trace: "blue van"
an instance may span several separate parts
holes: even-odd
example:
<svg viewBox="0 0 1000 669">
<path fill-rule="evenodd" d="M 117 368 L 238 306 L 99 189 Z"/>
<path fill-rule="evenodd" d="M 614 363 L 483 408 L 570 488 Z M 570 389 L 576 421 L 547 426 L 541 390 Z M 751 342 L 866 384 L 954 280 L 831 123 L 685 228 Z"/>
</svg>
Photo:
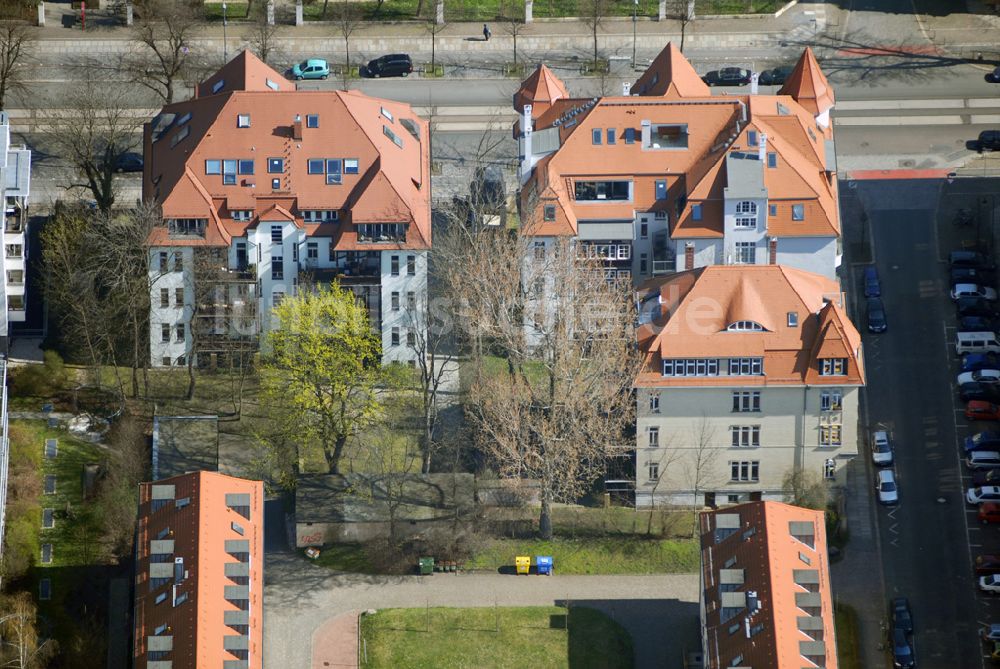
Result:
<svg viewBox="0 0 1000 669">
<path fill-rule="evenodd" d="M 881 293 L 880 288 L 880 284 L 876 268 L 872 266 L 865 267 L 864 278 L 865 285 L 864 292 L 865 297 L 879 297 Z"/>
</svg>

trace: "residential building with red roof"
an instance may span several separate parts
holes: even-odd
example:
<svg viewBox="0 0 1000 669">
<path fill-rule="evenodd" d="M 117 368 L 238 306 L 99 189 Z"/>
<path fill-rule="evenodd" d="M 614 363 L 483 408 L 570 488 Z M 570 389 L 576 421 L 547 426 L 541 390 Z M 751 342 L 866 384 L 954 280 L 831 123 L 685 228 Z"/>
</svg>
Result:
<svg viewBox="0 0 1000 669">
<path fill-rule="evenodd" d="M 317 284 L 337 279 L 367 305 L 373 327 L 382 334 L 383 360 L 414 360 L 411 343 L 423 319 L 417 315 L 426 301 L 426 257 L 431 245 L 429 128 L 407 104 L 373 98 L 356 91 L 302 90 L 245 50 L 198 86 L 194 98 L 166 106 L 144 129 L 144 199 L 160 205 L 164 222 L 149 237 L 152 290 L 150 346 L 153 365 L 210 365 L 231 352 L 233 341 L 256 343 L 257 334 L 271 328 L 270 308 L 299 289 L 299 280 Z"/>
<path fill-rule="evenodd" d="M 204 667 L 231 669 L 258 669 L 262 668 L 263 508 L 264 498 L 263 483 L 201 470 L 141 485 L 136 543 L 133 664 L 136 669 L 194 669 Z"/>
<path fill-rule="evenodd" d="M 838 281 L 785 265 L 710 265 L 649 280 L 636 291 L 640 325 L 636 335 L 644 363 L 635 381 L 637 397 L 636 506 L 647 507 L 662 503 L 712 506 L 756 499 L 782 500 L 785 475 L 798 466 L 835 484 L 844 485 L 846 463 L 857 455 L 858 394 L 865 381 L 861 337 L 847 315 Z"/>
<path fill-rule="evenodd" d="M 669 43 L 626 95 L 573 99 L 551 71 L 541 66 L 514 96 L 515 107 L 522 115 L 514 132 L 519 138 L 522 219 L 539 241 L 565 235 L 577 239 L 584 253 L 604 259 L 608 277 L 632 278 L 636 285 L 652 276 L 714 264 L 785 264 L 832 278 L 839 263 L 840 216 L 838 207 L 835 151 L 829 113 L 835 101 L 833 91 L 808 47 L 785 85 L 774 94 L 728 94 L 715 96 L 676 47 Z"/>
<path fill-rule="evenodd" d="M 701 562 L 700 616 L 705 669 L 737 667 L 777 669 L 800 669 L 805 666 L 838 669 L 833 602 L 823 511 L 801 508 L 778 502 L 758 501 L 700 514 Z"/>
</svg>

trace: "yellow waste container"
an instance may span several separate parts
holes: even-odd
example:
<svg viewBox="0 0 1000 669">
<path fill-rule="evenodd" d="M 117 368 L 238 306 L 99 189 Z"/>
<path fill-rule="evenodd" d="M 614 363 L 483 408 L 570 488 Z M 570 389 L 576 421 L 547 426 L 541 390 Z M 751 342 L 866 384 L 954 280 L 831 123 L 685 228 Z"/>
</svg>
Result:
<svg viewBox="0 0 1000 669">
<path fill-rule="evenodd" d="M 531 560 L 530 556 L 515 556 L 516 573 L 519 575 L 522 574 L 526 575 L 530 573 Z"/>
</svg>

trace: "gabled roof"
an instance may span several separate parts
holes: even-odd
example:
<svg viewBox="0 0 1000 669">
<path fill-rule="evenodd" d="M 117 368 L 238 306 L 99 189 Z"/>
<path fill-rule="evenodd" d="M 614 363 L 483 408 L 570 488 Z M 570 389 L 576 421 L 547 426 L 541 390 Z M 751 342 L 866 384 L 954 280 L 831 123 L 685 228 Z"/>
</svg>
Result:
<svg viewBox="0 0 1000 669">
<path fill-rule="evenodd" d="M 702 560 L 701 579 L 704 631 L 708 641 L 705 654 L 705 668 L 720 669 L 730 666 L 734 657 L 741 657 L 740 666 L 766 667 L 770 669 L 799 669 L 805 665 L 838 669 L 834 617 L 824 516 L 824 512 L 771 501 L 756 501 L 702 513 L 700 521 Z"/>
<path fill-rule="evenodd" d="M 763 357 L 763 376 L 739 376 L 742 385 L 864 385 L 860 337 L 841 306 L 842 296 L 837 282 L 819 275 L 781 265 L 712 265 L 648 281 L 637 290 L 642 325 L 637 337 L 646 362 L 636 381 L 636 386 L 707 386 L 730 385 L 734 382 L 723 370 L 712 376 L 663 377 L 662 359 Z M 845 376 L 819 376 L 819 358 L 845 358 L 849 361 Z M 756 323 L 763 331 L 728 330 L 734 323 Z"/>
<path fill-rule="evenodd" d="M 251 51 L 243 50 L 213 75 L 196 86 L 196 98 L 204 97 L 236 90 L 249 91 L 264 91 L 273 90 L 292 91 L 296 90 L 295 85 L 262 61 Z"/>
<path fill-rule="evenodd" d="M 835 103 L 834 92 L 818 64 L 810 47 L 806 47 L 795 68 L 782 87 L 778 90 L 778 95 L 788 95 L 815 115 L 819 115 L 833 107 Z"/>
<path fill-rule="evenodd" d="M 431 243 L 429 129 L 408 104 L 370 97 L 355 91 L 298 91 L 286 81 L 276 91 L 266 83 L 279 75 L 250 54 L 241 54 L 204 83 L 225 82 L 220 92 L 167 106 L 144 129 L 145 157 L 144 198 L 160 203 L 164 218 L 199 218 L 208 220 L 206 238 L 182 240 L 179 245 L 228 245 L 231 237 L 244 235 L 249 223 L 232 219 L 232 211 L 253 211 L 249 228 L 271 214 L 305 228 L 308 234 L 328 234 L 333 227 L 337 238 L 356 240 L 352 210 L 358 214 L 358 222 L 377 221 L 408 224 L 406 241 L 396 246 L 409 249 L 428 248 Z M 340 213 L 338 221 L 324 228 L 304 225 L 303 210 L 334 210 Z M 231 183 L 225 183 L 218 163 L 228 164 L 234 171 L 238 160 L 240 168 Z M 174 244 L 161 228 L 149 238 L 152 245 Z M 337 165 L 337 180 L 330 180 L 325 173 L 328 165 Z M 281 159 L 280 172 L 271 173 L 270 159 Z M 274 209 L 275 200 L 281 200 L 281 209 Z M 311 163 L 318 163 L 324 168 L 316 171 Z"/>
<path fill-rule="evenodd" d="M 630 90 L 630 95 L 661 96 L 670 98 L 693 97 L 711 97 L 711 91 L 677 47 L 671 41 L 664 48 L 656 57 Z"/>
<path fill-rule="evenodd" d="M 514 109 L 519 114 L 523 112 L 523 106 L 527 104 L 532 105 L 532 117 L 536 118 L 552 105 L 555 101 L 570 97 L 564 84 L 545 64 L 539 64 L 534 72 L 525 79 L 514 95 L 513 100 Z"/>
</svg>

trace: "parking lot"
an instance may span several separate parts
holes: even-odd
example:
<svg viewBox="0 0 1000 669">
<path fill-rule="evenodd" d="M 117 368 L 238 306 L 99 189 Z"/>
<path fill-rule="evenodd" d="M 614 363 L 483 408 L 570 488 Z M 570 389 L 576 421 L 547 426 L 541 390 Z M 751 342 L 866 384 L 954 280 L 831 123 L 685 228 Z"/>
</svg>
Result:
<svg viewBox="0 0 1000 669">
<path fill-rule="evenodd" d="M 962 199 L 954 187 L 970 187 L 960 179 L 952 186 L 933 181 L 861 182 L 855 187 L 867 213 L 865 236 L 879 275 L 889 329 L 881 334 L 869 333 L 864 323 L 863 264 L 852 264 L 850 288 L 865 347 L 868 385 L 863 416 L 866 438 L 876 429 L 888 430 L 894 441 L 899 504 L 878 508 L 877 520 L 887 601 L 884 625 L 889 625 L 888 599 L 907 596 L 913 610 L 917 666 L 942 668 L 991 666 L 977 636 L 979 627 L 1000 620 L 1000 599 L 978 595 L 972 568 L 974 555 L 1000 552 L 1000 531 L 994 526 L 983 527 L 977 522 L 976 509 L 963 500 L 971 477 L 961 461 L 959 440 L 985 426 L 967 423 L 955 384 L 960 362 L 954 351 L 955 309 L 949 294 L 948 251 L 974 239 L 976 226 L 954 226 L 951 208 Z M 876 469 L 866 451 L 866 468 L 873 483 Z"/>
</svg>

